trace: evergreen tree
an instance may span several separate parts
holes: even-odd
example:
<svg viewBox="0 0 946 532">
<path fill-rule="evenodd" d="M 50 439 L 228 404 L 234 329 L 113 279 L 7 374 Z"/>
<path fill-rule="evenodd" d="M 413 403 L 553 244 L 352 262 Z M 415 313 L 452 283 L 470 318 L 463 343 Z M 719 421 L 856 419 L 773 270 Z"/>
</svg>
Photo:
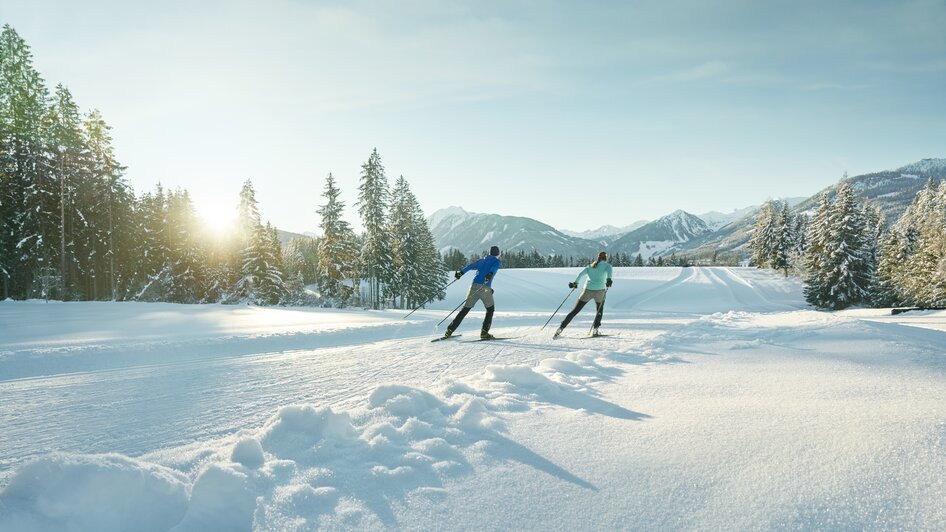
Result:
<svg viewBox="0 0 946 532">
<path fill-rule="evenodd" d="M 456 271 L 461 269 L 471 262 L 461 251 L 455 248 L 450 248 L 442 257 L 442 261 L 447 269 L 450 271 Z M 504 257 L 504 264 L 506 261 L 506 257 Z"/>
<path fill-rule="evenodd" d="M 359 187 L 358 207 L 364 229 L 363 244 L 361 256 L 362 277 L 367 280 L 368 286 L 367 302 L 374 309 L 380 308 L 384 297 L 383 290 L 392 280 L 393 275 L 391 245 L 391 238 L 387 230 L 386 216 L 388 209 L 389 195 L 387 182 L 381 160 L 375 148 L 362 168 L 361 181 Z"/>
<path fill-rule="evenodd" d="M 773 254 L 771 258 L 771 268 L 777 270 L 783 270 L 786 277 L 788 276 L 788 270 L 791 265 L 791 257 L 792 251 L 795 245 L 795 238 L 793 232 L 794 226 L 794 222 L 787 203 L 782 202 L 775 221 L 775 242 L 772 250 Z"/>
<path fill-rule="evenodd" d="M 778 229 L 778 206 L 776 202 L 768 201 L 762 206 L 749 243 L 749 247 L 752 252 L 752 262 L 759 268 L 771 268 L 776 259 L 779 238 Z"/>
<path fill-rule="evenodd" d="M 135 279 L 132 292 L 132 299 L 148 301 L 160 301 L 166 298 L 165 286 L 167 281 L 161 276 L 170 254 L 168 247 L 166 209 L 166 199 L 162 185 L 158 183 L 154 193 L 144 193 L 137 203 L 136 218 L 139 225 L 136 232 L 141 235 L 135 247 L 136 252 Z"/>
<path fill-rule="evenodd" d="M 421 266 L 416 262 L 419 257 L 418 235 L 414 234 L 415 226 L 413 218 L 413 209 L 416 202 L 404 177 L 400 176 L 396 182 L 390 198 L 391 204 L 390 209 L 389 224 L 385 231 L 391 236 L 392 275 L 386 290 L 400 309 L 409 306 L 408 295 L 411 284 L 416 282 Z"/>
<path fill-rule="evenodd" d="M 638 253 L 634 260 L 633 265 L 633 266 L 638 267 L 642 267 L 644 266 L 644 262 L 641 254 L 639 253 Z"/>
<path fill-rule="evenodd" d="M 905 304 L 908 300 L 902 289 L 904 282 L 904 274 L 911 253 L 908 239 L 898 227 L 894 228 L 882 236 L 879 246 L 878 262 L 874 285 L 872 289 L 871 301 L 875 306 L 884 307 L 891 307 Z"/>
<path fill-rule="evenodd" d="M 73 299 L 81 297 L 76 291 L 76 263 L 75 244 L 77 237 L 75 230 L 77 215 L 76 192 L 81 182 L 89 176 L 85 175 L 88 161 L 88 151 L 84 142 L 79 109 L 73 100 L 70 92 L 63 85 L 58 85 L 46 117 L 46 123 L 51 160 L 51 174 L 57 183 L 54 188 L 56 205 L 55 210 L 59 215 L 57 226 L 59 247 L 58 278 L 56 297 L 63 299 Z"/>
<path fill-rule="evenodd" d="M 263 245 L 266 251 L 266 267 L 261 278 L 260 289 L 261 299 L 268 304 L 277 304 L 282 303 L 287 294 L 285 269 L 282 259 L 283 255 L 281 242 L 278 235 L 278 230 L 267 221 L 265 228 Z"/>
<path fill-rule="evenodd" d="M 254 190 L 251 181 L 247 180 L 241 188 L 238 225 L 239 239 L 244 246 L 240 255 L 241 260 L 239 277 L 230 293 L 228 301 L 247 301 L 262 305 L 274 305 L 279 303 L 286 293 L 285 282 L 281 261 L 282 253 L 276 229 L 269 224 L 262 225 Z"/>
<path fill-rule="evenodd" d="M 867 300 L 873 277 L 874 266 L 871 262 L 865 222 L 852 187 L 847 180 L 839 185 L 835 199 L 829 210 L 826 237 L 823 241 L 823 258 L 812 273 L 818 277 L 819 293 L 810 302 L 819 306 L 838 309 L 861 303 Z"/>
<path fill-rule="evenodd" d="M 307 237 L 292 238 L 283 251 L 283 261 L 288 279 L 294 281 L 297 276 L 301 276 L 303 285 L 318 283 L 318 269 L 320 240 Z"/>
<path fill-rule="evenodd" d="M 884 217 L 880 210 L 865 199 L 863 203 L 861 216 L 864 222 L 864 242 L 865 248 L 864 252 L 869 265 L 869 274 L 870 278 L 868 290 L 869 294 L 875 291 L 875 286 L 878 281 L 877 274 L 877 270 L 880 259 L 880 245 L 887 230 L 886 222 Z M 867 299 L 871 299 L 870 294 Z"/>
<path fill-rule="evenodd" d="M 325 190 L 322 195 L 327 202 L 317 210 L 321 217 L 322 236 L 319 242 L 317 277 L 321 295 L 326 302 L 338 306 L 346 306 L 353 294 L 354 281 L 357 274 L 358 249 L 356 245 L 354 232 L 343 216 L 345 204 L 339 198 L 340 192 L 331 173 L 326 178 Z"/>
<path fill-rule="evenodd" d="M 434 238 L 422 209 L 410 193 L 412 208 L 413 225 L 412 232 L 418 239 L 417 251 L 418 277 L 408 288 L 408 298 L 409 306 L 413 307 L 435 298 L 441 299 L 445 297 L 446 275 L 447 271 L 439 255 Z"/>
<path fill-rule="evenodd" d="M 108 299 L 116 299 L 120 287 L 127 286 L 131 272 L 121 266 L 132 262 L 132 257 L 128 252 L 133 245 L 133 208 L 134 196 L 123 176 L 125 168 L 118 163 L 113 152 L 110 129 L 97 109 L 93 109 L 87 116 L 83 124 L 84 142 L 88 150 L 88 177 L 91 184 L 93 213 L 96 223 L 92 232 L 96 257 L 100 264 L 97 269 L 103 272 L 103 292 L 108 295 Z"/>
<path fill-rule="evenodd" d="M 229 269 L 229 282 L 230 288 L 226 297 L 226 302 L 257 301 L 256 292 L 257 276 L 262 274 L 262 265 L 265 259 L 263 249 L 264 234 L 254 188 L 251 181 L 247 179 L 242 185 L 239 197 L 236 231 Z"/>
<path fill-rule="evenodd" d="M 184 303 L 197 303 L 203 301 L 206 293 L 204 267 L 205 259 L 202 247 L 195 237 L 198 223 L 188 192 L 179 190 L 168 194 L 167 201 L 167 227 L 168 257 L 165 265 L 167 288 L 165 297 L 168 301 Z"/>
<path fill-rule="evenodd" d="M 48 94 L 40 75 L 33 67 L 31 49 L 9 25 L 5 25 L 0 33 L 0 150 L 0 271 L 4 297 L 24 298 L 34 296 L 37 288 L 33 283 L 35 273 L 52 268 L 58 255 L 59 227 L 55 201 L 55 185 L 47 174 L 50 164 L 43 125 Z"/>
<path fill-rule="evenodd" d="M 807 301 L 813 305 L 821 307 L 830 306 L 830 287 L 825 285 L 824 273 L 828 267 L 825 255 L 829 237 L 831 206 L 829 195 L 826 191 L 820 196 L 819 205 L 814 216 L 809 225 L 806 236 L 807 246 L 804 258 L 805 273 L 804 292 Z"/>
<path fill-rule="evenodd" d="M 903 272 L 900 276 L 900 288 L 912 304 L 923 307 L 938 307 L 946 305 L 946 280 L 944 274 L 944 260 L 946 260 L 946 242 L 943 237 L 946 232 L 946 185 L 937 186 L 931 179 L 919 193 L 905 216 L 909 237 L 913 238 Z"/>
<path fill-rule="evenodd" d="M 445 285 L 444 280 L 445 269 L 434 244 L 434 240 L 422 211 L 406 180 L 401 176 L 397 181 L 391 197 L 391 211 L 388 232 L 392 237 L 393 274 L 389 286 L 390 294 L 398 299 L 397 304 L 402 308 L 411 308 L 439 295 Z"/>
</svg>

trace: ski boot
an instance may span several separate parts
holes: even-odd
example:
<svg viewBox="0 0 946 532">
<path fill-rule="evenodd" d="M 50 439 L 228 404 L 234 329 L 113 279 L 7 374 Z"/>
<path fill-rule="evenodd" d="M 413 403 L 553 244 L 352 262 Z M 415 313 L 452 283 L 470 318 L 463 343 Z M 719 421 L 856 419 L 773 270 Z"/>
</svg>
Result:
<svg viewBox="0 0 946 532">
<path fill-rule="evenodd" d="M 564 328 L 560 327 L 554 332 L 553 339 L 557 339 L 562 333 Z"/>
<path fill-rule="evenodd" d="M 480 335 L 480 340 L 495 340 L 495 336 L 486 331 L 482 331 Z"/>
<path fill-rule="evenodd" d="M 595 337 L 600 336 L 599 329 L 597 328 L 593 328 L 591 333 L 590 336 Z"/>
<path fill-rule="evenodd" d="M 445 339 L 447 339 L 451 337 L 453 332 L 453 329 L 447 328 L 442 338 Z"/>
</svg>

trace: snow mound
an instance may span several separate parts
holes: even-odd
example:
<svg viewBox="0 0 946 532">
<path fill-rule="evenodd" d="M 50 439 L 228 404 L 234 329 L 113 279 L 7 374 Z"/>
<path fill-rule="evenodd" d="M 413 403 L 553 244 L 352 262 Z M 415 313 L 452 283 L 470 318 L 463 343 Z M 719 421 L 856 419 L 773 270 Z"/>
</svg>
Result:
<svg viewBox="0 0 946 532">
<path fill-rule="evenodd" d="M 406 386 L 398 385 L 384 385 L 378 387 L 369 397 L 368 402 L 371 407 L 382 409 L 393 415 L 401 417 L 419 416 L 444 407 L 443 402 L 427 392 Z"/>
<path fill-rule="evenodd" d="M 118 455 L 103 455 L 53 455 L 39 459 L 19 469 L 3 492 L 0 507 L 0 530 L 121 530 L 166 531 L 182 520 L 188 505 L 186 476 L 167 468 Z"/>
<path fill-rule="evenodd" d="M 235 445 L 231 455 L 231 460 L 236 463 L 240 463 L 245 467 L 253 469 L 260 467 L 264 463 L 265 459 L 262 447 L 259 441 L 254 438 L 247 438 L 240 441 Z"/>
<path fill-rule="evenodd" d="M 191 498 L 184 519 L 172 530 L 176 532 L 207 530 L 238 530 L 247 529 L 256 507 L 256 499 L 249 475 L 221 464 L 212 464 L 202 471 L 194 484 Z"/>
<path fill-rule="evenodd" d="M 318 408 L 311 405 L 294 405 L 280 408 L 277 414 L 266 423 L 262 430 L 261 445 L 265 450 L 278 457 L 296 457 L 301 453 L 310 452 L 326 440 L 333 441 L 349 440 L 354 437 L 354 430 L 351 419 L 347 413 L 336 414 L 330 407 Z"/>
<path fill-rule="evenodd" d="M 498 382 L 507 383 L 519 388 L 534 390 L 551 384 L 548 378 L 536 372 L 530 367 L 518 365 L 492 365 L 487 367 L 485 371 L 487 380 L 494 382 Z"/>
</svg>

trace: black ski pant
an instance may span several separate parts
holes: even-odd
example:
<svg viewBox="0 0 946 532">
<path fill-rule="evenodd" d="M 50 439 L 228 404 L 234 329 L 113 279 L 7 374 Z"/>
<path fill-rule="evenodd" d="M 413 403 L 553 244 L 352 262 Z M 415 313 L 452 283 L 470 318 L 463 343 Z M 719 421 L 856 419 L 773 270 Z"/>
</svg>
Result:
<svg viewBox="0 0 946 532">
<path fill-rule="evenodd" d="M 560 329 L 566 328 L 572 319 L 581 311 L 588 301 L 583 301 L 579 299 L 573 309 L 565 318 L 560 325 Z M 593 328 L 599 328 L 603 317 L 604 303 L 596 303 L 597 311 L 593 324 Z"/>
<path fill-rule="evenodd" d="M 460 324 L 472 308 L 464 306 L 447 328 L 451 332 L 457 329 Z M 482 327 L 482 333 L 488 333 L 491 326 L 495 306 L 490 306 L 486 308 L 486 315 L 485 315 Z"/>
</svg>

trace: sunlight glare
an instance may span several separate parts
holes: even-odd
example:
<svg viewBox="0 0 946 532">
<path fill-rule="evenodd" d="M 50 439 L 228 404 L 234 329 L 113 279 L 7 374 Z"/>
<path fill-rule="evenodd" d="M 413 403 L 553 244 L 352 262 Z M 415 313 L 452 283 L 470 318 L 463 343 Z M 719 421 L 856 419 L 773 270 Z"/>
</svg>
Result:
<svg viewBox="0 0 946 532">
<path fill-rule="evenodd" d="M 212 200 L 199 203 L 194 206 L 205 230 L 209 233 L 216 236 L 224 236 L 232 233 L 236 224 L 237 212 L 236 207 L 226 202 Z"/>
</svg>

